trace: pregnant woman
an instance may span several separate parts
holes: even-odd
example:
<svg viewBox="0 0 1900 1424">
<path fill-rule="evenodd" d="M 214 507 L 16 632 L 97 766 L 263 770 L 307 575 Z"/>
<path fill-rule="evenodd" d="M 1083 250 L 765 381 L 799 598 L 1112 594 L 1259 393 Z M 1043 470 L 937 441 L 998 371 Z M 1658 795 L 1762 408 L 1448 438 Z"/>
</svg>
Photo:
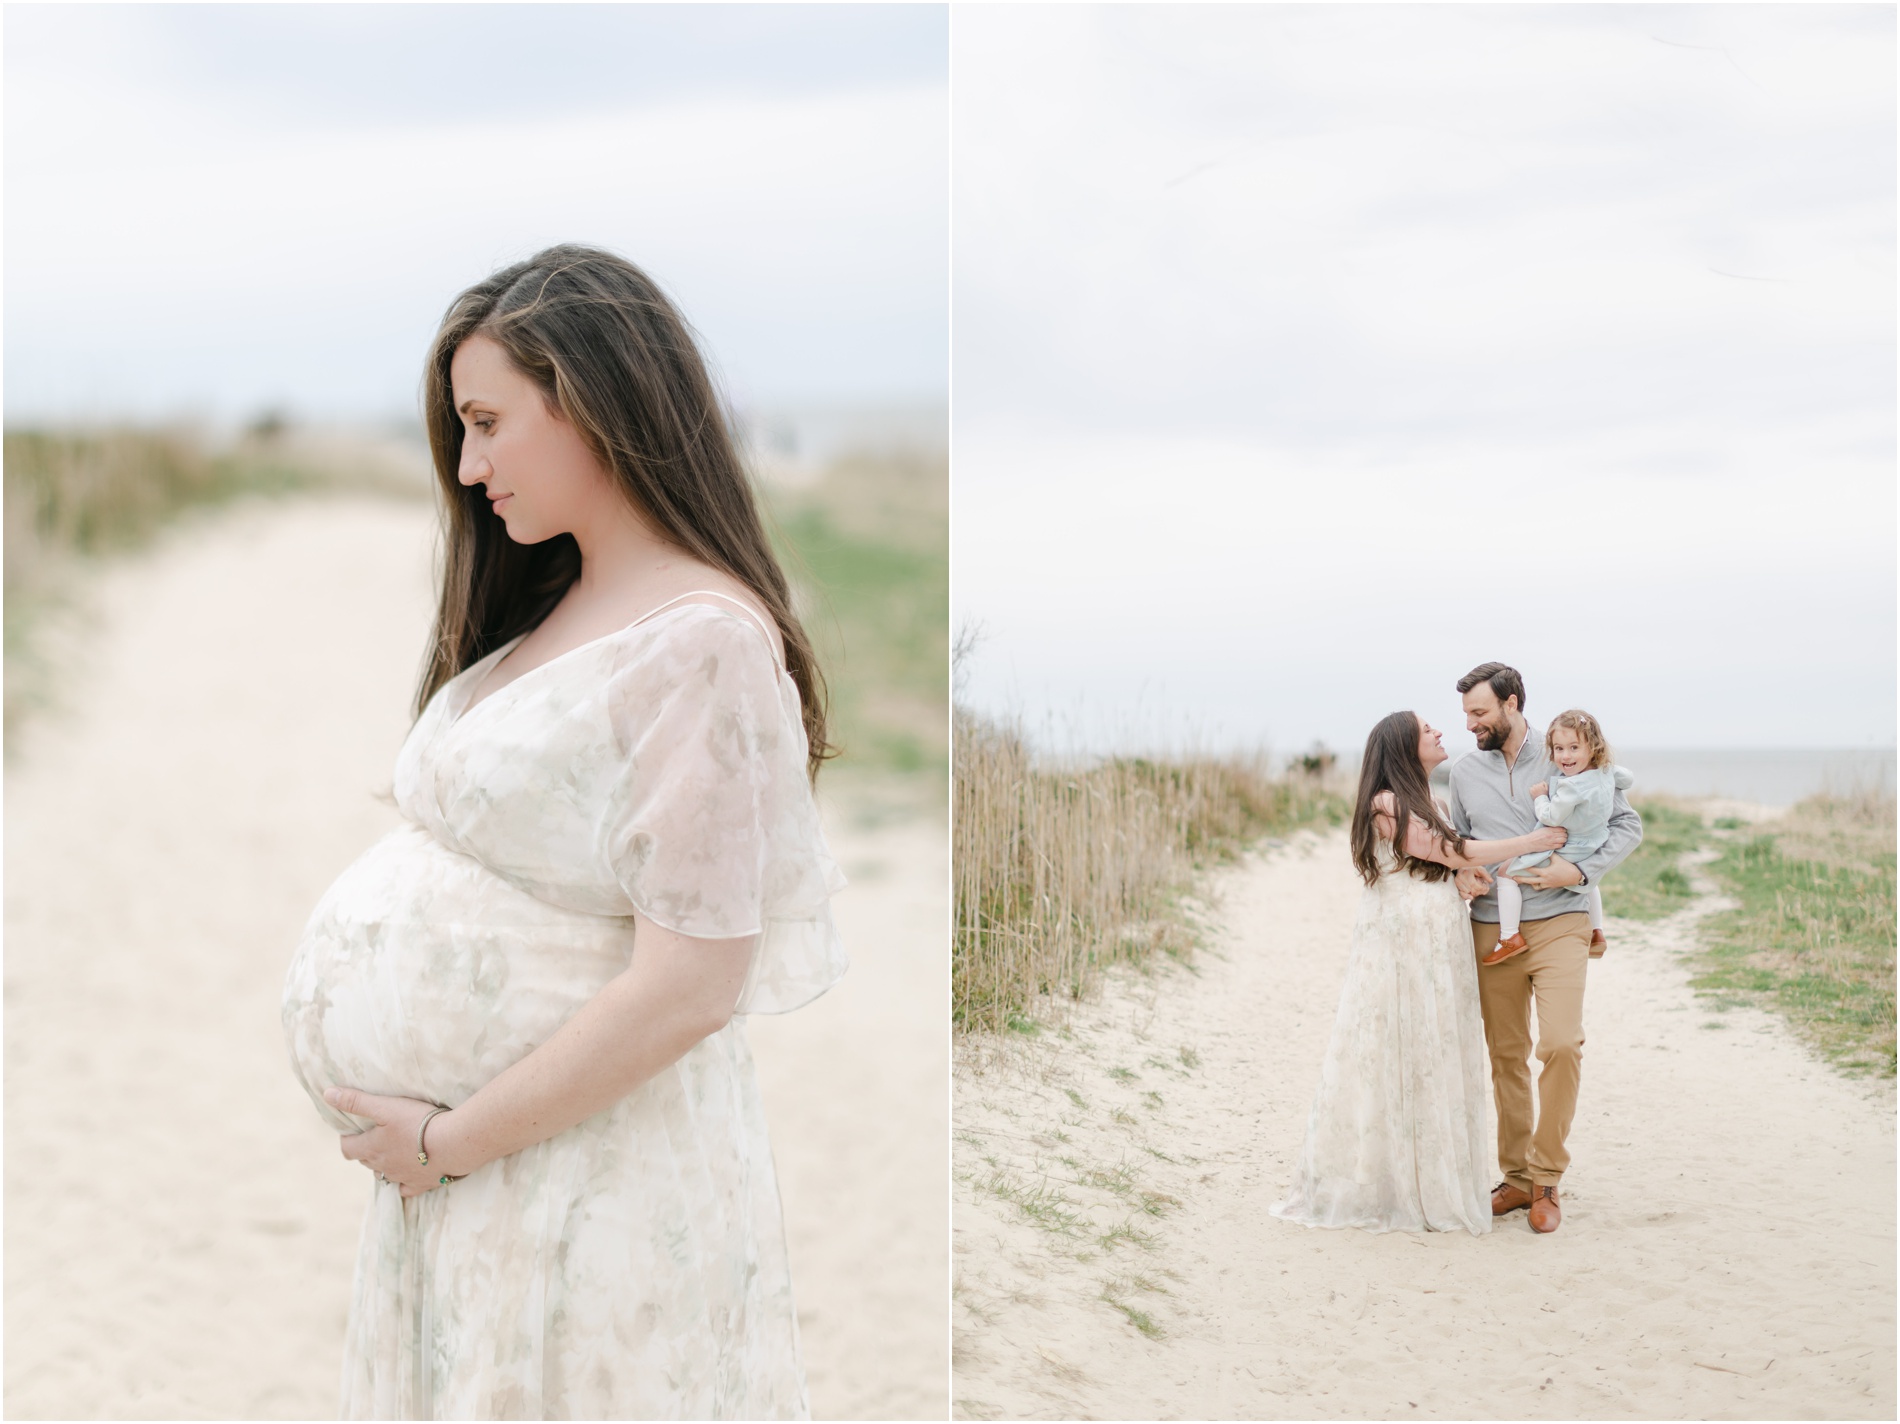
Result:
<svg viewBox="0 0 1900 1424">
<path fill-rule="evenodd" d="M 1447 759 L 1440 733 L 1411 712 L 1397 712 L 1377 723 L 1366 743 L 1350 834 L 1353 861 L 1367 887 L 1362 894 L 1332 1037 L 1322 1067 L 1293 1186 L 1272 1214 L 1304 1225 L 1406 1231 L 1463 1229 L 1482 1235 L 1492 1224 L 1486 1149 L 1485 1046 L 1468 914 L 1452 879 L 1452 870 L 1560 847 L 1565 833 L 1547 828 L 1507 841 L 1482 842 L 1459 839 L 1429 789 L 1429 772 Z"/>
<path fill-rule="evenodd" d="M 359 1250 L 345 1352 L 344 1418 L 794 1418 L 808 1415 L 776 1182 L 741 1015 L 796 1009 L 833 985 L 846 968 L 827 903 L 844 882 L 824 845 L 810 783 L 827 748 L 821 680 L 702 362 L 677 311 L 641 271 L 607 252 L 564 245 L 500 272 L 454 301 L 433 344 L 425 379 L 426 416 L 446 522 L 442 589 L 416 720 L 395 764 L 394 795 L 407 822 L 352 864 L 317 905 L 288 975 L 282 1014 L 295 1069 L 350 1157 L 377 1174 Z"/>
</svg>

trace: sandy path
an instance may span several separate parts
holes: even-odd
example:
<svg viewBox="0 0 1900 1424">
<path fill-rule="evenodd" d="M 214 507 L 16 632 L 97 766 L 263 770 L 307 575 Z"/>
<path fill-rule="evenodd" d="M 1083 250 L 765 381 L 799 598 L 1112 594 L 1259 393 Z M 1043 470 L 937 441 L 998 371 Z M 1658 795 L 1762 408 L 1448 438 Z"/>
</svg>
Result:
<svg viewBox="0 0 1900 1424">
<path fill-rule="evenodd" d="M 1891 1087 L 1840 1079 L 1764 1013 L 1713 1014 L 1695 1000 L 1677 956 L 1695 910 L 1653 927 L 1616 926 L 1610 955 L 1592 970 L 1585 1020 L 1589 1039 L 1561 1232 L 1537 1238 L 1519 1212 L 1490 1237 L 1311 1232 L 1265 1215 L 1286 1185 L 1336 1002 L 1358 886 L 1339 837 L 1307 838 L 1217 878 L 1214 949 L 1197 970 L 1122 975 L 1099 1003 L 1003 1063 L 960 1062 L 954 1106 L 957 1413 L 977 1417 L 1894 1418 L 1894 1103 Z"/>
<path fill-rule="evenodd" d="M 948 836 L 942 812 L 884 825 L 848 805 L 831 808 L 827 834 L 852 884 L 835 909 L 854 966 L 843 982 L 816 1003 L 791 1015 L 756 1017 L 747 1026 L 759 1065 L 786 1211 L 814 1417 L 845 1419 L 945 1419 L 948 1409 L 948 1150 L 949 994 L 944 952 L 948 937 Z"/>
<path fill-rule="evenodd" d="M 38 718 L 7 778 L 5 1401 L 9 1417 L 332 1417 L 354 1242 L 368 1188 L 289 1078 L 277 1017 L 282 971 L 307 911 L 324 887 L 396 814 L 371 795 L 386 786 L 428 617 L 429 517 L 422 507 L 358 498 L 243 507 L 187 528 L 100 580 L 98 628 L 74 644 L 81 666 L 64 680 L 67 710 Z M 856 972 L 822 1003 L 754 1033 L 782 1168 L 814 1405 L 820 1416 L 942 1416 L 946 1369 L 943 1039 L 944 831 L 934 819 L 869 829 L 829 806 L 838 855 L 860 881 L 838 904 Z"/>
</svg>

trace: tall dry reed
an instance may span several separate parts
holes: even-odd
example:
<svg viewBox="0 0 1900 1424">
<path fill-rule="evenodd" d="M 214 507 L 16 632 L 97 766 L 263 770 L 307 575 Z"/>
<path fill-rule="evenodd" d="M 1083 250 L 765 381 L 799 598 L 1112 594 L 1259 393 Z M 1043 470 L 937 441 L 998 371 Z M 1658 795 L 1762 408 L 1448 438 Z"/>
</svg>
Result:
<svg viewBox="0 0 1900 1424">
<path fill-rule="evenodd" d="M 953 948 L 953 1017 L 960 1030 L 1000 1030 L 1088 993 L 1105 964 L 1192 944 L 1179 902 L 1198 868 L 1232 855 L 1257 837 L 1315 822 L 1337 824 L 1350 809 L 1337 787 L 1308 775 L 1274 776 L 1264 756 L 1108 760 L 1070 769 L 1037 761 L 1016 727 L 957 710 L 953 732 L 953 866 L 956 920 Z"/>
<path fill-rule="evenodd" d="M 52 673 L 36 645 L 43 617 L 65 600 L 80 560 L 138 547 L 182 512 L 240 496 L 319 488 L 357 488 L 428 495 L 428 486 L 382 443 L 337 436 L 318 442 L 266 419 L 238 439 L 217 444 L 190 428 L 8 429 L 4 436 L 5 717 L 10 730 L 25 710 L 42 702 Z"/>
</svg>

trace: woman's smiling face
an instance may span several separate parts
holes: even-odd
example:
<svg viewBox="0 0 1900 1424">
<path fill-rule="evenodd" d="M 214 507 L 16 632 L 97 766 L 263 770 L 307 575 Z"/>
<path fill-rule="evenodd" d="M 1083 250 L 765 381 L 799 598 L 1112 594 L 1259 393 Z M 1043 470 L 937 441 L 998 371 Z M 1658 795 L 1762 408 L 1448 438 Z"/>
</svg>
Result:
<svg viewBox="0 0 1900 1424">
<path fill-rule="evenodd" d="M 1428 774 L 1437 766 L 1449 758 L 1442 746 L 1442 734 L 1421 717 L 1418 718 L 1420 733 L 1418 751 L 1419 759 Z"/>
<path fill-rule="evenodd" d="M 511 539 L 521 544 L 536 544 L 582 525 L 614 492 L 612 479 L 573 425 L 548 404 L 538 387 L 513 365 L 501 345 L 479 333 L 468 338 L 456 350 L 450 364 L 452 399 L 465 428 L 458 478 L 464 486 L 483 485 L 494 512 L 502 518 Z"/>
</svg>

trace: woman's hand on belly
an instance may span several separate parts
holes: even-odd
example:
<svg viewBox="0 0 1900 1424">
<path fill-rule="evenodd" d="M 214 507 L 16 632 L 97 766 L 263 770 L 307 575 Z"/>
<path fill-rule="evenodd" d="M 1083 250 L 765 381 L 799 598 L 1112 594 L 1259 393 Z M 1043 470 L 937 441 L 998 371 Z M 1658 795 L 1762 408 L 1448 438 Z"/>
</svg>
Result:
<svg viewBox="0 0 1900 1424">
<path fill-rule="evenodd" d="M 729 1022 L 749 969 L 757 935 L 723 939 L 698 939 L 675 933 L 637 915 L 631 962 L 548 1039 L 429 1126 L 429 1140 L 439 1147 L 447 1174 L 460 1175 L 556 1135 L 616 1103 Z M 362 1096 L 365 1101 L 401 1104 L 406 1100 Z"/>
<path fill-rule="evenodd" d="M 376 1124 L 370 1130 L 341 1137 L 342 1154 L 400 1185 L 404 1197 L 415 1196 L 550 1137 L 613 1105 L 727 1023 L 749 970 L 756 935 L 716 940 L 685 937 L 637 916 L 631 964 L 583 1005 L 545 1042 L 491 1080 L 456 1109 L 428 1120 L 428 1164 L 417 1162 L 417 1130 L 437 1104 L 413 1098 L 380 1095 L 345 1087 L 329 1087 L 322 1096 L 329 1107 Z"/>
<path fill-rule="evenodd" d="M 375 1123 L 368 1131 L 341 1136 L 341 1155 L 370 1169 L 381 1178 L 399 1184 L 403 1198 L 420 1195 L 439 1186 L 442 1176 L 463 1176 L 431 1152 L 427 1166 L 418 1160 L 417 1144 L 420 1126 L 439 1105 L 416 1099 L 377 1095 L 354 1089 L 332 1087 L 323 1094 L 326 1103 L 340 1111 Z"/>
</svg>

